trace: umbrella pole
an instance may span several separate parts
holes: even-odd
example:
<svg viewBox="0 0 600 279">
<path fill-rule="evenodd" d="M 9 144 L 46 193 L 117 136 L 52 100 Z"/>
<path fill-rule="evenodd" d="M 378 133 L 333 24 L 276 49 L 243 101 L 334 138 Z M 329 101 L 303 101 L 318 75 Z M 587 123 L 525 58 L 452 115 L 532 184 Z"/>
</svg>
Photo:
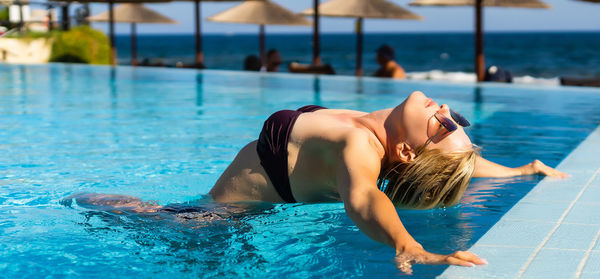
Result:
<svg viewBox="0 0 600 279">
<path fill-rule="evenodd" d="M 18 1 L 19 11 L 19 32 L 23 32 L 24 31 L 24 27 L 23 10 L 23 5 L 21 1 Z"/>
<path fill-rule="evenodd" d="M 67 31 L 70 29 L 69 10 L 69 3 L 66 3 L 62 5 L 61 10 L 62 24 L 61 28 L 63 31 Z"/>
<path fill-rule="evenodd" d="M 319 38 L 319 0 L 314 0 L 313 5 L 314 12 L 313 31 L 313 65 L 317 65 L 321 64 Z"/>
<path fill-rule="evenodd" d="M 261 62 L 261 63 L 264 67 L 266 65 L 265 48 L 265 28 L 264 24 L 261 24 L 259 28 L 259 51 Z"/>
<path fill-rule="evenodd" d="M 196 58 L 195 56 L 196 67 L 200 68 L 204 68 L 203 57 L 202 49 L 201 32 L 201 15 L 200 0 L 195 0 L 195 40 L 196 46 L 195 44 Z"/>
<path fill-rule="evenodd" d="M 476 25 L 475 36 L 475 72 L 477 76 L 477 81 L 482 82 L 484 78 L 485 66 L 485 61 L 483 47 L 482 21 L 483 14 L 482 7 L 482 0 L 476 0 L 475 5 L 475 15 L 476 19 L 475 21 Z"/>
<path fill-rule="evenodd" d="M 132 23 L 131 26 L 131 65 L 133 66 L 137 66 L 137 55 L 136 36 L 136 23 Z"/>
<path fill-rule="evenodd" d="M 108 2 L 109 6 L 109 30 L 110 50 L 110 64 L 114 66 L 116 65 L 116 51 L 115 47 L 114 28 L 114 15 L 113 6 L 113 2 L 112 0 Z"/>
<path fill-rule="evenodd" d="M 363 41 L 363 31 L 362 33 L 363 17 L 358 17 L 356 23 L 356 32 L 357 37 L 356 39 L 357 43 L 356 50 L 357 48 L 356 61 L 356 76 L 360 76 L 359 77 L 363 75 L 362 63 Z"/>
<path fill-rule="evenodd" d="M 48 5 L 47 7 L 48 25 L 48 31 L 52 31 L 53 27 L 53 20 L 54 20 L 52 16 L 52 10 L 53 6 L 52 5 Z"/>
</svg>

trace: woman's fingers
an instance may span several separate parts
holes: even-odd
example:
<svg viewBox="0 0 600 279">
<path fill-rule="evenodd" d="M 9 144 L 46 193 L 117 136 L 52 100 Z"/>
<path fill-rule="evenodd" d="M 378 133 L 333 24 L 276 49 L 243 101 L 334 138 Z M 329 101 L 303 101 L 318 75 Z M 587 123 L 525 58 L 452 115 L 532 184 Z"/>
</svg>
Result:
<svg viewBox="0 0 600 279">
<path fill-rule="evenodd" d="M 486 260 L 479 257 L 475 254 L 467 251 L 458 251 L 448 256 L 447 260 L 449 264 L 465 266 L 470 266 L 487 264 Z"/>
<path fill-rule="evenodd" d="M 471 262 L 463 260 L 457 258 L 452 256 L 448 256 L 447 260 L 447 264 L 451 265 L 455 265 L 462 266 L 471 267 L 475 266 L 475 264 Z"/>
<path fill-rule="evenodd" d="M 569 176 L 569 175 L 563 172 L 559 171 L 544 164 L 544 163 L 539 160 L 535 160 L 532 164 L 534 169 L 536 173 L 539 173 L 547 176 L 561 178 L 565 178 Z"/>
</svg>

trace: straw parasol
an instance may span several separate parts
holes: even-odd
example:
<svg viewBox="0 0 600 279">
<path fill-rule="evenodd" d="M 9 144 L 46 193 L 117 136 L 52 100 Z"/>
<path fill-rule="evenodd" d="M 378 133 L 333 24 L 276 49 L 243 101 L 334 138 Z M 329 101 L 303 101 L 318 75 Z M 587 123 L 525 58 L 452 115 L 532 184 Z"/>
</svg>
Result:
<svg viewBox="0 0 600 279">
<path fill-rule="evenodd" d="M 324 16 L 337 17 L 348 17 L 357 18 L 356 26 L 357 38 L 357 47 L 356 76 L 362 76 L 362 48 L 363 34 L 362 26 L 364 18 L 404 19 L 407 20 L 423 20 L 423 17 L 413 13 L 395 4 L 385 0 L 372 0 L 368 1 L 362 0 L 333 0 L 319 5 L 320 14 Z M 303 15 L 314 15 L 313 9 L 308 9 L 302 12 Z"/>
<path fill-rule="evenodd" d="M 136 53 L 136 24 L 143 23 L 154 23 L 173 24 L 177 24 L 177 22 L 167 17 L 152 10 L 140 3 L 126 3 L 120 5 L 113 10 L 113 21 L 119 23 L 131 23 L 131 63 L 133 66 L 137 66 Z M 88 21 L 107 22 L 110 20 L 109 16 L 110 10 L 97 15 L 88 17 Z"/>
<path fill-rule="evenodd" d="M 548 9 L 552 6 L 538 0 L 414 0 L 408 5 L 415 6 L 475 6 L 475 23 L 476 27 L 475 34 L 475 72 L 477 76 L 477 81 L 479 82 L 483 81 L 485 69 L 485 64 L 483 46 L 482 21 L 482 6 L 501 7 L 528 8 Z"/>
<path fill-rule="evenodd" d="M 595 3 L 600 3 L 600 0 L 577 0 L 580 1 L 588 2 Z"/>
<path fill-rule="evenodd" d="M 265 62 L 265 25 L 311 25 L 311 22 L 289 10 L 277 4 L 267 0 L 262 1 L 246 1 L 241 4 L 212 16 L 208 18 L 209 21 L 233 23 L 256 24 L 260 25 L 259 31 L 260 55 L 263 65 Z"/>
</svg>

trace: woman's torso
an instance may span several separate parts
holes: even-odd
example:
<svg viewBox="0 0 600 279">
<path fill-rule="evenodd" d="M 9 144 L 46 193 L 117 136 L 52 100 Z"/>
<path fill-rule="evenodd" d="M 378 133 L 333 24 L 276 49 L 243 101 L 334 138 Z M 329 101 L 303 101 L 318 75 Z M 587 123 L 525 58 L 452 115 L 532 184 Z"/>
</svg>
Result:
<svg viewBox="0 0 600 279">
<path fill-rule="evenodd" d="M 358 119 L 367 113 L 358 111 L 330 109 L 325 109 L 301 114 L 297 119 L 292 129 L 287 147 L 288 155 L 288 172 L 290 185 L 293 196 L 298 202 L 332 202 L 340 200 L 336 180 L 337 170 L 343 162 L 340 161 L 341 150 L 348 134 L 353 132 L 362 131 L 368 136 L 376 140 L 375 135 L 361 125 Z M 217 181 L 210 193 L 217 202 L 229 202 L 247 200 L 259 200 L 275 202 L 283 202 L 261 164 L 256 149 L 256 141 L 253 141 L 243 148 Z M 372 152 L 377 152 L 374 146 Z"/>
</svg>

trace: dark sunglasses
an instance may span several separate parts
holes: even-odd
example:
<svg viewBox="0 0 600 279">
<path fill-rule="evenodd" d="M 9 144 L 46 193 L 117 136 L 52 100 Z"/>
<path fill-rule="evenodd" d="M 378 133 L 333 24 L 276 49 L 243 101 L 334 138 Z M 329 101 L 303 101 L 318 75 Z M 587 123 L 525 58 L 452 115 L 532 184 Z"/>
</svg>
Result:
<svg viewBox="0 0 600 279">
<path fill-rule="evenodd" d="M 460 114 L 454 110 L 450 110 L 450 114 L 452 119 L 447 118 L 446 116 L 439 112 L 435 112 L 434 116 L 438 121 L 441 125 L 435 135 L 429 138 L 423 147 L 424 148 L 431 142 L 440 135 L 440 134 L 445 128 L 446 133 L 435 142 L 436 143 L 443 139 L 448 134 L 449 134 L 459 128 L 456 124 L 457 124 L 463 127 L 467 127 L 470 126 L 469 121 Z"/>
</svg>

